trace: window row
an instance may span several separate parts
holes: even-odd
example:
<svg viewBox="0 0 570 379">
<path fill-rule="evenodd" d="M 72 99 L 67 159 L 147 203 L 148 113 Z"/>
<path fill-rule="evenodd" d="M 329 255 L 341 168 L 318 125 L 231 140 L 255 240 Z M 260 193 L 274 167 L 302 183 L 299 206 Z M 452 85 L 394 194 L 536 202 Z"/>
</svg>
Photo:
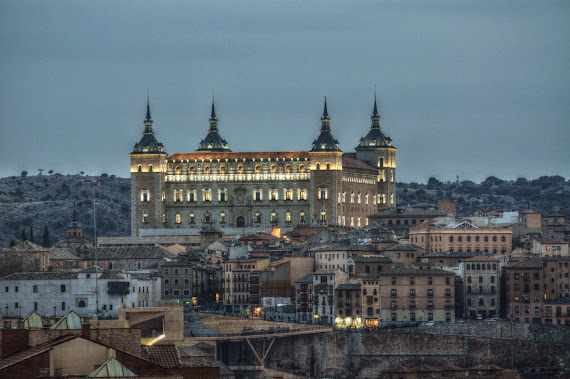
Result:
<svg viewBox="0 0 570 379">
<path fill-rule="evenodd" d="M 484 242 L 488 242 L 489 241 L 489 237 L 484 235 L 484 239 L 483 237 Z M 462 236 L 458 236 L 457 239 L 458 242 L 462 242 L 463 239 Z M 480 242 L 480 236 L 475 236 L 475 242 Z M 492 239 L 493 242 L 497 242 L 498 239 L 497 236 L 493 236 Z M 449 238 L 449 242 L 454 242 L 454 236 L 450 236 Z M 501 242 L 506 242 L 506 238 L 507 237 L 503 236 L 501 238 Z M 466 239 L 467 242 L 471 242 L 471 236 L 467 236 Z M 441 236 L 440 239 L 441 241 Z"/>
<path fill-rule="evenodd" d="M 223 175 L 229 173 L 244 174 L 244 165 L 238 165 L 237 168 L 233 169 L 232 168 L 226 169 L 226 166 L 223 165 L 219 167 L 217 173 L 209 166 L 204 167 L 201 173 L 205 175 L 217 174 Z M 276 173 L 281 172 L 281 169 L 274 165 L 264 167 L 263 169 L 261 165 L 256 165 L 253 170 L 253 173 L 257 174 L 268 173 Z M 190 175 L 200 174 L 200 170 L 193 166 L 189 166 L 187 173 Z M 283 169 L 283 173 L 293 173 L 293 169 L 291 165 L 286 165 Z M 183 174 L 183 170 L 181 166 L 176 166 L 174 170 L 175 174 L 179 175 Z M 305 165 L 299 165 L 297 173 L 306 173 Z"/>
</svg>

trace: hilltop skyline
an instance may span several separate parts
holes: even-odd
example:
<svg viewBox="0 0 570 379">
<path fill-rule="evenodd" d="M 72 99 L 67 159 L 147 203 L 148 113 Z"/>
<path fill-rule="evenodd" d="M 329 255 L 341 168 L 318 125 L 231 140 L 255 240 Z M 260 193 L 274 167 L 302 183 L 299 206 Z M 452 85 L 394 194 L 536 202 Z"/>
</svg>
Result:
<svg viewBox="0 0 570 379">
<path fill-rule="evenodd" d="M 270 4 L 265 2 L 188 4 L 142 2 L 102 3 L 6 1 L 0 5 L 3 55 L 0 78 L 0 139 L 4 142 L 0 157 L 8 163 L 0 167 L 0 176 L 19 175 L 23 169 L 34 175 L 38 167 L 66 174 L 80 173 L 128 176 L 129 153 L 142 134 L 148 89 L 156 136 L 169 154 L 194 151 L 207 132 L 213 91 L 220 132 L 233 151 L 274 151 L 309 150 L 319 131 L 323 100 L 326 95 L 332 131 L 344 152 L 351 152 L 369 128 L 375 89 L 378 96 L 381 127 L 397 147 L 398 181 L 424 183 L 432 176 L 442 181 L 466 180 L 481 181 L 492 174 L 504 180 L 555 175 L 570 177 L 567 122 L 570 116 L 568 62 L 570 4 L 553 1 L 484 1 L 473 3 L 438 0 L 432 1 L 361 3 L 326 2 Z"/>
</svg>

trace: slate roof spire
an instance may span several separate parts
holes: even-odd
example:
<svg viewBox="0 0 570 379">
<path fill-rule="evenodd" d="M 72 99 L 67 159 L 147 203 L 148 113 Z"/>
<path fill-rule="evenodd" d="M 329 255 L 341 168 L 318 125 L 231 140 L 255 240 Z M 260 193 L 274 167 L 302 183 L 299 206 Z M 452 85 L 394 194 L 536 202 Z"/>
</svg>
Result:
<svg viewBox="0 0 570 379">
<path fill-rule="evenodd" d="M 369 150 L 373 150 L 379 148 L 396 148 L 392 144 L 391 138 L 383 134 L 381 130 L 380 123 L 380 116 L 378 112 L 377 101 L 377 97 L 375 92 L 374 99 L 373 112 L 371 116 L 371 126 L 369 131 L 367 135 L 359 140 L 360 142 L 356 149 L 358 151 Z"/>
<path fill-rule="evenodd" d="M 211 115 L 209 119 L 209 128 L 207 136 L 201 141 L 197 150 L 195 151 L 204 151 L 225 152 L 229 152 L 231 151 L 228 146 L 227 141 L 222 138 L 219 133 L 218 124 L 218 120 L 216 116 L 215 109 L 215 105 L 214 96 L 212 96 L 212 100 Z"/>
<path fill-rule="evenodd" d="M 139 142 L 135 144 L 133 149 L 132 154 L 166 154 L 164 150 L 163 144 L 157 141 L 154 135 L 153 125 L 153 121 L 151 117 L 149 96 L 147 92 L 147 99 L 146 116 L 144 120 L 144 129 L 143 136 Z"/>
<path fill-rule="evenodd" d="M 341 151 L 339 147 L 339 142 L 332 135 L 330 128 L 330 118 L 328 114 L 327 104 L 327 100 L 325 96 L 323 113 L 321 119 L 321 132 L 318 138 L 313 142 L 312 151 Z"/>
</svg>

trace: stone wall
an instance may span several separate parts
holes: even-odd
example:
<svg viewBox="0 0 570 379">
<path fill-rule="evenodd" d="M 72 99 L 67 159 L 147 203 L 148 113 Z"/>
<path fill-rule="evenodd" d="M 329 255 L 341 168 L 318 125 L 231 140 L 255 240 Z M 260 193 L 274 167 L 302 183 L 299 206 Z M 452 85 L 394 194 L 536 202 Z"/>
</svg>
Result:
<svg viewBox="0 0 570 379">
<path fill-rule="evenodd" d="M 474 337 L 458 335 L 430 334 L 414 328 L 414 332 L 346 331 L 336 331 L 326 334 L 293 336 L 276 340 L 267 358 L 266 366 L 272 369 L 286 371 L 294 374 L 327 377 L 347 377 L 368 378 L 379 377 L 382 371 L 396 368 L 400 366 L 412 368 L 423 364 L 436 367 L 451 364 L 462 367 L 493 364 L 508 369 L 520 369 L 540 367 L 559 368 L 561 361 L 566 367 L 570 367 L 570 337 L 560 343 L 535 341 L 535 331 L 515 327 L 516 335 L 526 339 L 517 339 Z M 553 335 L 560 333 L 567 336 L 568 331 L 552 327 L 545 335 Z M 262 350 L 262 340 L 256 340 L 254 345 L 258 351 Z"/>
</svg>

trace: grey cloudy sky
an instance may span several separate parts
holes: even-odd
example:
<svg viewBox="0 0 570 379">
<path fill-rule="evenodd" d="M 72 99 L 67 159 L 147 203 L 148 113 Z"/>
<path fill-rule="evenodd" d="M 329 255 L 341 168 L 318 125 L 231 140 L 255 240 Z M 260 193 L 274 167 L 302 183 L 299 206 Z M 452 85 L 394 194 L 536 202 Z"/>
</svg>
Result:
<svg viewBox="0 0 570 379">
<path fill-rule="evenodd" d="M 125 177 L 129 175 L 129 152 L 141 135 L 148 87 L 156 134 L 168 153 L 194 151 L 207 132 L 212 90 L 215 94 L 220 130 L 233 151 L 308 150 L 319 131 L 323 97 L 327 96 L 332 131 L 344 151 L 352 151 L 368 129 L 375 85 L 378 95 L 382 127 L 397 147 L 398 180 L 426 182 L 431 175 L 443 180 L 468 179 L 479 181 L 492 174 L 507 179 L 557 174 L 570 178 L 570 1 L 535 0 L 301 1 L 47 1 L 3 0 L 0 4 L 0 160 L 0 176 L 17 175 L 24 169 L 34 174 L 39 167 L 65 173 L 114 174 Z"/>
</svg>

